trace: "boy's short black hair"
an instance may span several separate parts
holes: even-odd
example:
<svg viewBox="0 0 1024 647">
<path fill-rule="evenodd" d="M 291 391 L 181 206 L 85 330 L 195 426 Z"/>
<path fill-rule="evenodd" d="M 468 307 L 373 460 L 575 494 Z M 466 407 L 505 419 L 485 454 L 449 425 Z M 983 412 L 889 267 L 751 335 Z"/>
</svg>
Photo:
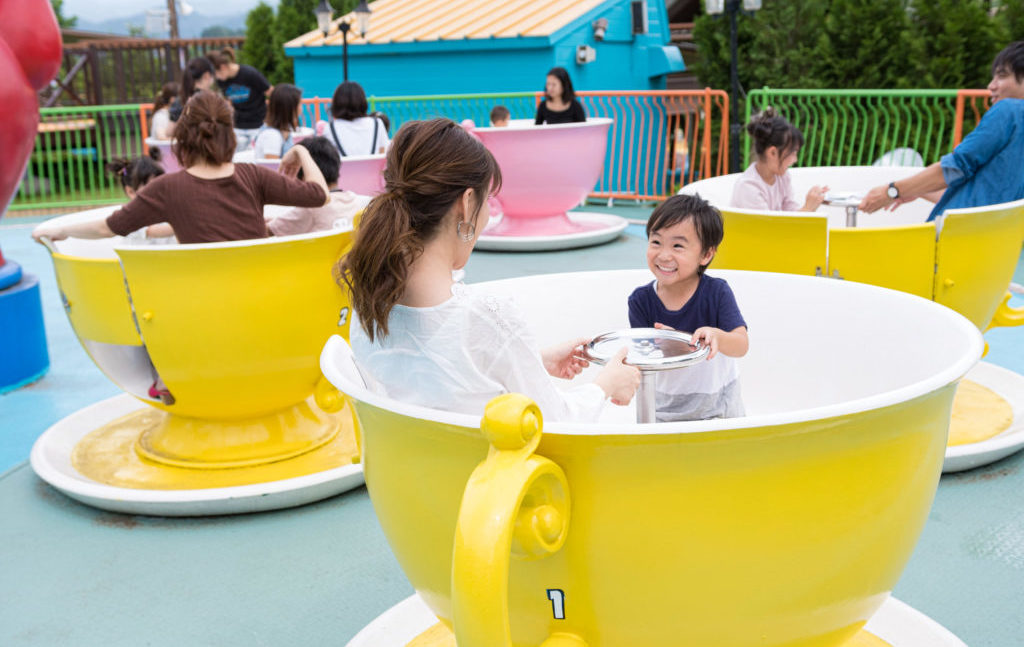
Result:
<svg viewBox="0 0 1024 647">
<path fill-rule="evenodd" d="M 992 69 L 993 75 L 1004 69 L 1013 73 L 1018 82 L 1024 81 L 1024 41 L 1015 41 L 998 53 L 993 62 Z"/>
<path fill-rule="evenodd" d="M 330 140 L 323 136 L 305 137 L 295 145 L 304 146 L 309 152 L 312 159 L 323 175 L 326 182 L 329 186 L 337 183 L 339 177 L 341 161 L 339 151 Z"/>
<path fill-rule="evenodd" d="M 677 195 L 673 196 L 657 207 L 648 219 L 646 230 L 648 238 L 655 232 L 692 219 L 695 231 L 700 241 L 702 253 L 719 246 L 724 238 L 724 223 L 720 211 L 702 198 L 698 195 Z M 703 274 L 708 265 L 701 265 L 697 274 Z"/>
<path fill-rule="evenodd" d="M 497 105 L 490 111 L 490 120 L 492 123 L 507 119 L 511 117 L 509 109 L 503 105 Z"/>
</svg>

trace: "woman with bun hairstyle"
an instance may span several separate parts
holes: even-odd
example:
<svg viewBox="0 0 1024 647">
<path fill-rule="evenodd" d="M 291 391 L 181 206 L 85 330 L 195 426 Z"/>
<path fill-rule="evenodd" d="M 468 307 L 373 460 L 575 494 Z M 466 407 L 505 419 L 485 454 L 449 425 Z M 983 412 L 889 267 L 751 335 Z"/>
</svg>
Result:
<svg viewBox="0 0 1024 647">
<path fill-rule="evenodd" d="M 805 141 L 801 132 L 772 108 L 768 107 L 753 117 L 746 127 L 753 141 L 754 162 L 741 174 L 734 187 L 730 206 L 742 208 L 772 211 L 814 211 L 821 205 L 828 190 L 828 186 L 814 186 L 809 190 L 803 203 L 794 198 L 788 169 L 796 162 L 799 151 Z"/>
<path fill-rule="evenodd" d="M 226 47 L 219 51 L 208 52 L 206 57 L 212 64 L 217 84 L 234 109 L 234 125 L 239 150 L 244 150 L 249 146 L 266 119 L 267 111 L 266 100 L 272 89 L 268 80 L 254 67 L 236 62 L 236 54 L 232 48 Z"/>
<path fill-rule="evenodd" d="M 545 97 L 538 106 L 535 118 L 535 125 L 586 122 L 586 114 L 582 104 L 576 99 L 572 83 L 567 70 L 562 67 L 554 67 L 547 74 L 545 86 Z"/>
<path fill-rule="evenodd" d="M 67 237 L 100 238 L 128 234 L 138 229 L 162 222 L 169 223 L 180 243 L 198 243 L 254 239 L 268 236 L 263 210 L 266 204 L 317 207 L 327 205 L 329 192 L 323 176 L 305 148 L 293 147 L 281 161 L 282 174 L 254 164 L 233 164 L 232 159 L 236 142 L 232 126 L 232 109 L 225 99 L 208 90 L 200 90 L 186 105 L 178 124 L 172 149 L 183 170 L 154 178 L 126 205 L 105 219 L 64 225 L 42 223 L 33 232 L 33 238 L 48 237 L 56 241 Z M 301 169 L 304 181 L 293 177 Z"/>
<path fill-rule="evenodd" d="M 358 321 L 350 330 L 353 353 L 371 389 L 400 401 L 438 409 L 480 415 L 493 396 L 518 391 L 535 400 L 548 420 L 596 420 L 606 398 L 624 404 L 632 398 L 641 379 L 638 370 L 623 363 L 624 351 L 598 374 L 594 382 L 564 391 L 555 387 L 550 377 L 572 379 L 587 363 L 575 357 L 585 339 L 574 339 L 541 351 L 536 348 L 525 321 L 512 302 L 474 292 L 453 280 L 453 272 L 466 266 L 478 236 L 489 220 L 488 196 L 500 186 L 500 170 L 493 156 L 478 140 L 450 119 L 407 122 L 400 128 L 388 152 L 384 193 L 375 197 L 363 213 L 352 250 L 342 259 L 336 271 L 340 283 L 349 290 Z"/>
<path fill-rule="evenodd" d="M 278 84 L 271 92 L 266 122 L 257 132 L 253 142 L 256 159 L 273 159 L 280 158 L 294 146 L 293 134 L 299 125 L 302 91 L 292 84 Z"/>
</svg>

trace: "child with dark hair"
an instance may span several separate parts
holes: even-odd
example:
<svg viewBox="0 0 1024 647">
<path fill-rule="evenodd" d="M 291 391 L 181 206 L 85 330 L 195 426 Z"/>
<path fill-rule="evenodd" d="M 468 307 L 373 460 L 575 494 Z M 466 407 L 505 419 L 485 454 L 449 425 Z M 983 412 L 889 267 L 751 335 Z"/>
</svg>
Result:
<svg viewBox="0 0 1024 647">
<path fill-rule="evenodd" d="M 508 127 L 511 115 L 509 109 L 503 105 L 497 105 L 490 111 L 490 123 L 491 127 Z"/>
<path fill-rule="evenodd" d="M 704 274 L 724 236 L 724 226 L 720 212 L 698 196 L 675 195 L 656 209 L 647 222 L 648 247 L 647 263 L 656 280 L 636 289 L 627 300 L 630 325 L 637 328 L 666 328 L 692 333 L 693 344 L 704 344 L 710 348 L 706 362 L 681 370 L 658 374 L 656 384 L 656 420 L 661 421 L 693 420 L 742 416 L 744 412 L 740 393 L 738 369 L 734 359 L 746 355 L 749 345 L 746 324 L 727 281 Z"/>
<path fill-rule="evenodd" d="M 568 71 L 562 67 L 554 67 L 547 74 L 545 86 L 545 97 L 538 106 L 535 117 L 535 125 L 583 122 L 586 122 L 586 114 L 582 105 L 577 99 Z"/>
<path fill-rule="evenodd" d="M 253 142 L 256 159 L 280 159 L 294 144 L 293 135 L 299 124 L 302 91 L 292 84 L 279 84 L 271 91 L 265 124 L 258 131 Z"/>
<path fill-rule="evenodd" d="M 330 203 L 320 207 L 306 208 L 300 207 L 267 221 L 268 228 L 274 236 L 286 236 L 336 228 L 349 228 L 353 225 L 354 217 L 369 201 L 369 197 L 357 195 L 351 191 L 346 191 L 338 187 L 341 160 L 338 151 L 329 140 L 321 136 L 305 138 L 295 145 L 308 150 L 311 157 L 322 173 L 330 191 Z M 302 179 L 301 169 L 297 176 Z"/>
<path fill-rule="evenodd" d="M 141 156 L 133 159 L 115 158 L 106 164 L 106 170 L 117 177 L 125 194 L 130 200 L 135 198 L 140 190 L 153 179 L 164 174 L 165 170 L 160 164 L 161 153 L 157 147 L 151 147 L 146 156 Z M 160 223 L 139 229 L 129 234 L 125 237 L 136 243 L 157 244 L 169 244 L 177 242 L 172 229 L 167 223 Z"/>
<path fill-rule="evenodd" d="M 731 203 L 734 207 L 772 211 L 814 211 L 821 205 L 828 190 L 828 186 L 815 186 L 810 189 L 802 206 L 794 197 L 790 177 L 787 172 L 790 166 L 796 162 L 798 153 L 804 142 L 802 132 L 770 107 L 753 116 L 746 128 L 752 138 L 755 161 L 741 174 L 734 187 Z"/>
</svg>

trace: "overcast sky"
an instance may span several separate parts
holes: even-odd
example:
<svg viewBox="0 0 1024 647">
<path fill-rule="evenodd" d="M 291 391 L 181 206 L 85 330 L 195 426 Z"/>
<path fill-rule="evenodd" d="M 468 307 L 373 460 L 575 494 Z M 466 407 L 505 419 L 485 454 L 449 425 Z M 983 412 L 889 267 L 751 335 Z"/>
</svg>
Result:
<svg viewBox="0 0 1024 647">
<path fill-rule="evenodd" d="M 166 8 L 166 0 L 139 0 L 135 2 L 125 2 L 125 0 L 64 0 L 63 11 L 66 16 L 81 16 L 95 22 L 113 18 L 141 13 L 148 9 L 157 9 Z M 247 11 L 259 4 L 259 0 L 186 0 L 197 11 L 206 15 L 231 15 Z M 264 0 L 269 6 L 276 7 L 278 0 Z"/>
</svg>

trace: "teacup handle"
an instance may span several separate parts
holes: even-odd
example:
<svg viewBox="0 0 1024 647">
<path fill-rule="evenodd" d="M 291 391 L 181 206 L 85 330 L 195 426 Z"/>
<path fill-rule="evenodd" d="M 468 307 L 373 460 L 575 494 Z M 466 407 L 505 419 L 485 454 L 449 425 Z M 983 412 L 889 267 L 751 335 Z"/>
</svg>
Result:
<svg viewBox="0 0 1024 647">
<path fill-rule="evenodd" d="M 495 397 L 486 407 L 481 430 L 490 443 L 489 455 L 471 474 L 463 495 L 455 534 L 451 588 L 455 637 L 459 647 L 512 647 L 508 609 L 508 582 L 512 554 L 523 559 L 538 559 L 557 552 L 564 543 L 568 529 L 570 504 L 568 482 L 562 469 L 551 460 L 533 453 L 539 444 L 542 427 L 541 411 L 533 401 L 520 394 L 511 393 Z M 587 647 L 583 640 L 573 634 L 556 633 L 543 644 Z"/>
<path fill-rule="evenodd" d="M 1024 308 L 1016 308 L 1010 307 L 1008 303 L 1012 295 L 1008 290 L 1003 297 L 988 327 L 990 329 L 996 327 L 1011 327 L 1024 325 Z"/>
</svg>

